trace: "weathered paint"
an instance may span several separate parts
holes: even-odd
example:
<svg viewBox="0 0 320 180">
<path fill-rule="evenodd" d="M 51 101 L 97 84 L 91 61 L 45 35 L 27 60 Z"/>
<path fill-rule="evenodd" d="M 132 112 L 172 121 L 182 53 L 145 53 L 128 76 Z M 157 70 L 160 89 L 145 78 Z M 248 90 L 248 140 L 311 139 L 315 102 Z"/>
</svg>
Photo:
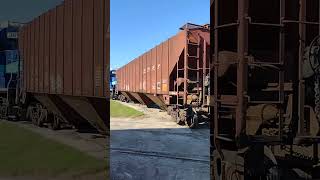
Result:
<svg viewBox="0 0 320 180">
<path fill-rule="evenodd" d="M 109 27 L 110 21 L 109 17 L 110 9 L 108 0 L 65 0 L 62 4 L 41 15 L 32 21 L 23 28 L 20 33 L 20 50 L 24 60 L 24 89 L 26 92 L 55 94 L 79 96 L 94 97 L 104 97 L 108 96 L 109 86 L 108 87 L 109 69 L 110 42 Z"/>
<path fill-rule="evenodd" d="M 187 44 L 187 30 L 181 30 L 177 35 L 172 37 L 166 41 L 153 48 L 140 56 L 121 68 L 117 70 L 118 87 L 120 91 L 127 91 L 143 93 L 154 94 L 161 94 L 165 95 L 169 94 L 170 84 L 174 84 L 175 79 L 170 81 L 169 77 L 175 74 L 174 68 L 178 62 L 179 58 L 183 58 L 183 51 Z M 204 38 L 209 45 L 210 43 L 210 35 L 208 31 L 194 30 L 189 30 L 188 32 L 197 38 Z M 131 73 L 132 70 L 135 73 Z"/>
</svg>

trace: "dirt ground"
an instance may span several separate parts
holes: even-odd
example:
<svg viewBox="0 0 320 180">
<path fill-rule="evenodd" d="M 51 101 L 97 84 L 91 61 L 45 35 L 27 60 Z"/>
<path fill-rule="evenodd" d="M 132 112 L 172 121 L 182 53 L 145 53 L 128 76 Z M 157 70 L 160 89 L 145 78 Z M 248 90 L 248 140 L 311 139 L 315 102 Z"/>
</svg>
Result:
<svg viewBox="0 0 320 180">
<path fill-rule="evenodd" d="M 33 125 L 29 122 L 8 122 L 27 129 L 34 132 L 39 134 L 42 136 L 56 141 L 67 145 L 86 153 L 89 155 L 101 160 L 105 160 L 107 164 L 108 162 L 109 154 L 107 153 L 108 149 L 107 147 L 109 143 L 109 138 L 104 137 L 98 134 L 86 133 L 80 133 L 73 129 L 67 129 L 55 131 L 47 128 L 43 128 L 37 127 Z M 60 180 L 77 180 L 106 179 L 107 175 L 105 171 L 103 172 L 96 172 L 92 174 L 65 174 L 54 177 L 0 177 L 0 180 Z"/>
<path fill-rule="evenodd" d="M 158 180 L 210 180 L 209 144 L 209 128 L 207 124 L 203 125 L 198 129 L 192 130 L 185 126 L 178 126 L 166 112 L 162 112 L 158 109 L 145 108 L 145 106 L 134 104 L 124 104 L 143 112 L 144 116 L 133 118 L 111 118 L 111 138 L 110 142 L 111 146 L 110 153 L 110 175 L 112 180 L 147 180 L 151 179 Z"/>
</svg>

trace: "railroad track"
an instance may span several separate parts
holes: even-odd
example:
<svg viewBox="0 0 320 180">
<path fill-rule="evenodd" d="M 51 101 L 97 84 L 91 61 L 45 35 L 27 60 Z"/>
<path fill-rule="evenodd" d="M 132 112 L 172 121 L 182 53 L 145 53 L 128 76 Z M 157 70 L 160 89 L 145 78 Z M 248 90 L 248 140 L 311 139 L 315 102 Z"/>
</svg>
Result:
<svg viewBox="0 0 320 180">
<path fill-rule="evenodd" d="M 175 155 L 168 153 L 164 152 L 146 151 L 139 150 L 126 148 L 110 148 L 110 151 L 126 154 L 140 155 L 143 156 L 155 157 L 164 158 L 181 160 L 197 162 L 202 163 L 206 163 L 204 164 L 210 163 L 209 156 L 205 156 L 189 157 L 185 156 L 187 155 L 179 154 L 175 154 Z M 194 154 L 193 156 L 195 156 Z"/>
</svg>

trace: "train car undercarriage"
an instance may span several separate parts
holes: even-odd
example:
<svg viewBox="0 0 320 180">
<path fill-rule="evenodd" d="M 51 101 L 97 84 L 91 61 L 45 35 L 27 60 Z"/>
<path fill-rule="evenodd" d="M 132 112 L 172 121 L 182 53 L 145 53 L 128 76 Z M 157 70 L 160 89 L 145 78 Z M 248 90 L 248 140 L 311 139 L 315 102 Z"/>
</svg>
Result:
<svg viewBox="0 0 320 180">
<path fill-rule="evenodd" d="M 270 179 L 274 180 L 283 179 L 319 179 L 319 120 L 319 101 L 319 54 L 320 44 L 319 33 L 319 1 L 311 1 L 299 0 L 287 1 L 283 0 L 265 1 L 242 0 L 236 1 L 225 1 L 213 0 L 211 7 L 212 27 L 211 38 L 213 42 L 212 50 L 213 64 L 211 76 L 213 93 L 212 103 L 213 119 L 211 126 L 211 174 L 213 179 L 220 180 L 244 180 Z"/>
</svg>

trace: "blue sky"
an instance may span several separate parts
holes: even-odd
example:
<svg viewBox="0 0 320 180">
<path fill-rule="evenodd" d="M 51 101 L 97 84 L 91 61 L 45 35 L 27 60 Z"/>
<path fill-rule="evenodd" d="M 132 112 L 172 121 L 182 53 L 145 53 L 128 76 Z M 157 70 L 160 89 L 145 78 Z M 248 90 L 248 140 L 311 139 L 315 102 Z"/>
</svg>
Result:
<svg viewBox="0 0 320 180">
<path fill-rule="evenodd" d="M 27 22 L 40 15 L 44 12 L 54 7 L 62 2 L 62 0 L 1 0 L 0 11 L 0 22 L 6 21 L 10 21 Z"/>
<path fill-rule="evenodd" d="M 111 26 L 110 30 L 111 36 L 111 56 L 111 67 L 112 69 L 121 67 L 143 53 L 164 41 L 178 32 L 180 27 L 187 22 L 198 24 L 205 24 L 210 22 L 210 0 L 111 0 Z"/>
</svg>

